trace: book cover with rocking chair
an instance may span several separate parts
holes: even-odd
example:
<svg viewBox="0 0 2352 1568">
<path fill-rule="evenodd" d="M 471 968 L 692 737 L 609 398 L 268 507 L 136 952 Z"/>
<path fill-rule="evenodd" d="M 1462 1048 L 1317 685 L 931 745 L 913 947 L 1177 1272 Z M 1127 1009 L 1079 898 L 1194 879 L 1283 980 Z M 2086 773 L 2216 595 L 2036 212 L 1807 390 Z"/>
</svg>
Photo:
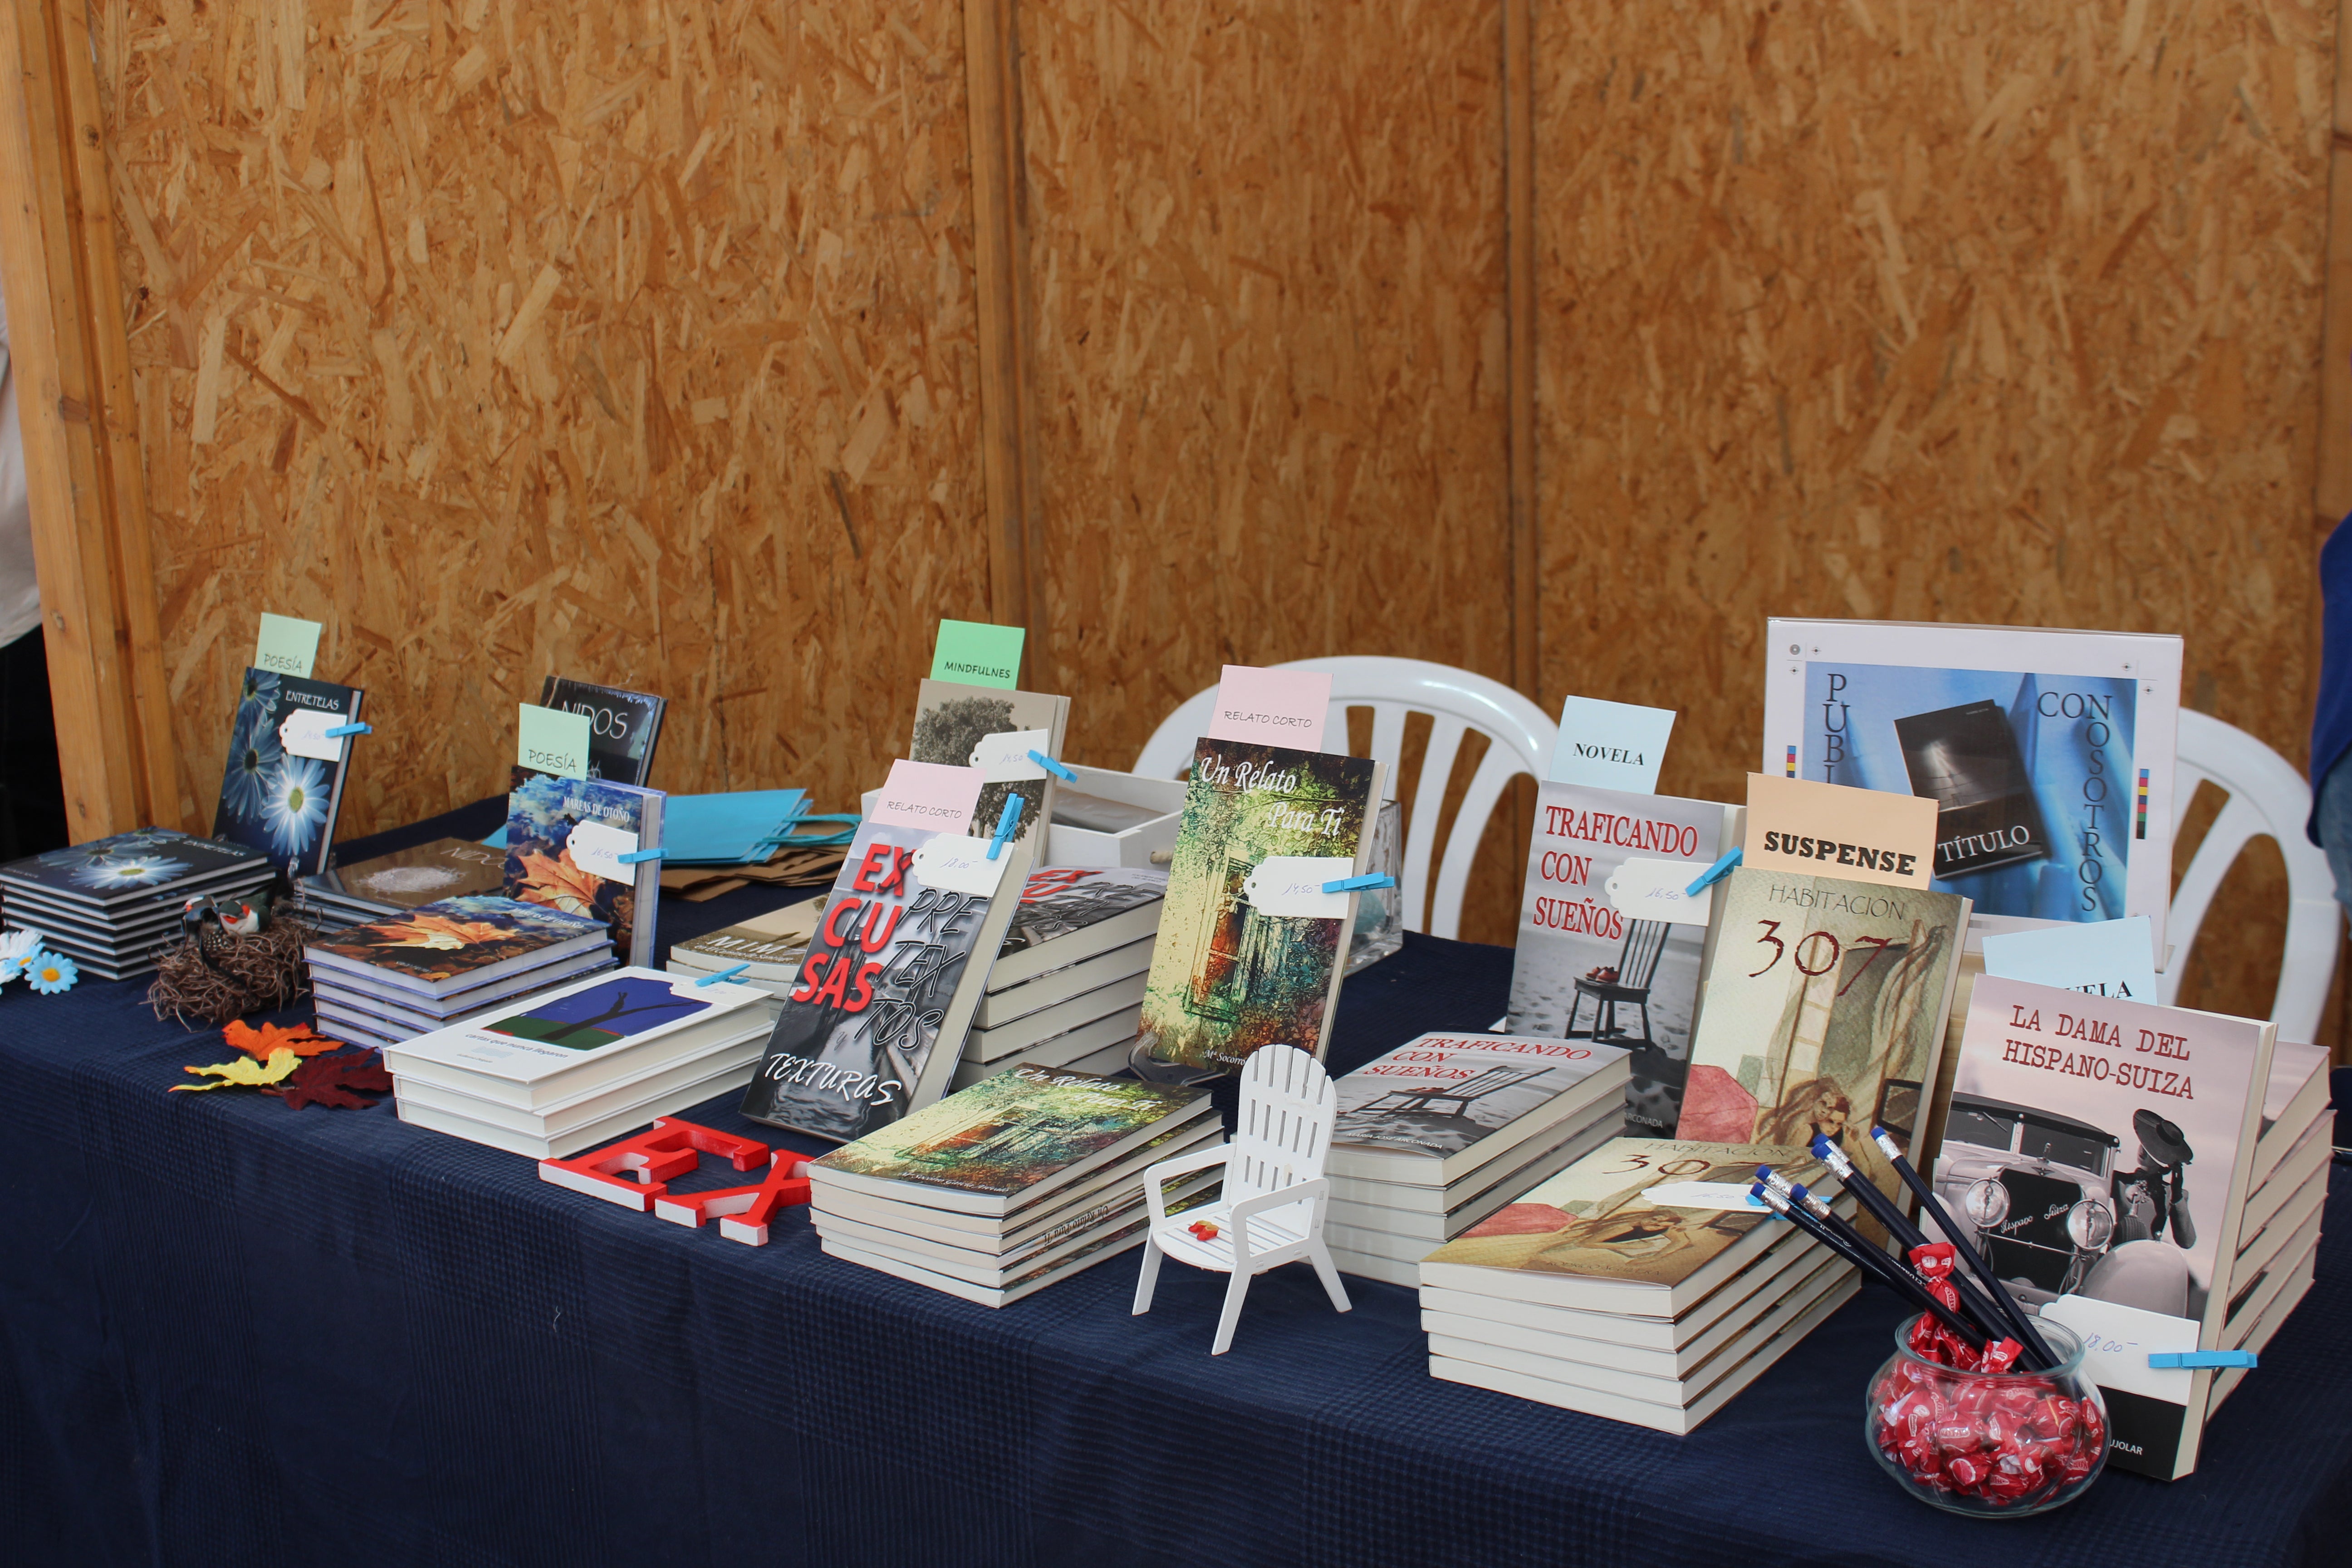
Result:
<svg viewBox="0 0 2352 1568">
<path fill-rule="evenodd" d="M 1514 1036 L 1586 1040 L 1624 1047 L 1633 1054 L 1626 1093 L 1626 1130 L 1632 1136 L 1671 1137 L 1678 1116 L 1704 964 L 1705 928 L 1629 918 L 1613 907 L 1605 888 L 1611 877 L 1631 858 L 1690 862 L 1695 877 L 1722 852 L 1727 808 L 1716 803 L 1561 784 L 1542 785 L 1528 863 L 1512 981 L 1508 1028 Z"/>
</svg>

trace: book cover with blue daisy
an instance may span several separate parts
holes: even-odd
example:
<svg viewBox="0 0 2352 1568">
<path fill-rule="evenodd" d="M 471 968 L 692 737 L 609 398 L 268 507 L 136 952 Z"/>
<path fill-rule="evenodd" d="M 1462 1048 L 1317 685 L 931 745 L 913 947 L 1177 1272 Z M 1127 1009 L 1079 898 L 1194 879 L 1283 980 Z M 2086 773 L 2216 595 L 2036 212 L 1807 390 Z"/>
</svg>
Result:
<svg viewBox="0 0 2352 1568">
<path fill-rule="evenodd" d="M 326 869 L 353 737 L 319 738 L 319 717 L 331 726 L 358 722 L 363 693 L 357 689 L 248 668 L 243 679 L 214 826 L 214 836 L 260 849 L 290 876 L 315 875 Z"/>
<path fill-rule="evenodd" d="M 34 856 L 0 868 L 0 885 L 25 889 L 77 906 L 114 904 L 150 898 L 184 884 L 209 886 L 254 864 L 254 849 L 243 844 L 205 839 L 166 828 L 143 828 Z"/>
</svg>

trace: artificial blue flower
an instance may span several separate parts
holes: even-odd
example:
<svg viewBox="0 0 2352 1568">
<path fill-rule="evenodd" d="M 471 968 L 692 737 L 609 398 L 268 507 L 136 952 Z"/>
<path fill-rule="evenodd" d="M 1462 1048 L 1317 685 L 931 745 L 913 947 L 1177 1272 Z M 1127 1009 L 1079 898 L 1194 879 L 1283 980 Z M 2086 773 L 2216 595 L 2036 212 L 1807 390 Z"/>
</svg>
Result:
<svg viewBox="0 0 2352 1568">
<path fill-rule="evenodd" d="M 71 989 L 78 980 L 78 969 L 70 958 L 44 951 L 36 951 L 26 963 L 25 973 L 34 990 L 45 994 L 56 994 Z"/>
<path fill-rule="evenodd" d="M 296 858 L 308 849 L 325 821 L 327 802 L 324 793 L 325 774 L 318 761 L 289 756 L 281 760 L 263 802 L 263 815 L 275 845 L 283 855 Z"/>
</svg>

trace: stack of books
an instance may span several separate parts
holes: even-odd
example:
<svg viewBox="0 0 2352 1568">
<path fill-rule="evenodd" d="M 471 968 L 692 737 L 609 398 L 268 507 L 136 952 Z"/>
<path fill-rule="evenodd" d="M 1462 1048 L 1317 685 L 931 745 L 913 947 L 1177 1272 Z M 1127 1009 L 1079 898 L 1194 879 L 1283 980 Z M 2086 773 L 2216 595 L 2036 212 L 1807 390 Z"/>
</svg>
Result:
<svg viewBox="0 0 2352 1568">
<path fill-rule="evenodd" d="M 1167 872 L 1150 869 L 1053 868 L 1031 873 L 964 1043 L 951 1087 L 959 1089 L 1022 1064 L 1107 1072 L 1121 1068 L 1139 1026 L 1140 1009 L 1167 886 Z"/>
<path fill-rule="evenodd" d="M 1420 1037 L 1337 1081 L 1338 1117 L 1325 1171 L 1333 1186 L 1324 1235 L 1339 1269 L 1407 1286 L 1418 1285 L 1417 1261 L 1529 1188 L 1622 1131 L 1631 1052 L 1594 1042 L 1482 1035 L 1430 1034 Z"/>
<path fill-rule="evenodd" d="M 1434 1376 L 1666 1432 L 1686 1435 L 1729 1401 L 1856 1290 L 1857 1270 L 1809 1235 L 1746 1202 L 1759 1164 L 1809 1185 L 1824 1173 L 1807 1152 L 1788 1147 L 1617 1138 L 1551 1177 L 1422 1261 L 1420 1298 Z M 1854 1200 L 1841 1192 L 1832 1207 L 1850 1219 Z"/>
<path fill-rule="evenodd" d="M 2252 1188 L 2240 1226 L 2240 1245 L 2231 1272 L 2231 1296 L 2221 1336 L 2221 1348 L 2259 1352 L 2311 1289 L 2332 1161 L 2334 1120 L 2329 1095 L 2329 1058 L 2316 1046 L 2281 1042 L 2275 1045 L 2252 1172 Z M 2208 1409 L 2217 1407 L 2245 1376 L 2245 1368 L 2221 1372 L 2214 1381 Z"/>
<path fill-rule="evenodd" d="M 626 968 L 557 988 L 468 1023 L 425 1034 L 383 1050 L 402 1121 L 538 1160 L 565 1158 L 749 1082 L 770 1026 L 761 991 L 723 982 L 706 985 L 646 969 Z"/>
<path fill-rule="evenodd" d="M 306 947 L 320 1033 L 355 1044 L 383 1047 L 478 1017 L 517 998 L 613 966 L 609 931 L 602 921 L 498 896 L 471 896 L 432 902 L 399 917 L 346 928 Z"/>
<path fill-rule="evenodd" d="M 962 1090 L 811 1163 L 811 1219 L 825 1253 L 983 1305 L 1001 1307 L 1133 1247 L 1142 1239 L 1150 1217 L 1141 1180 L 1149 1165 L 1219 1143 L 1223 1128 L 1205 1094 L 1025 1064 Z M 1210 1199 L 1221 1175 L 1214 1168 L 1171 1183 L 1165 1192 L 1172 1209 Z"/>
<path fill-rule="evenodd" d="M 170 829 L 150 827 L 29 858 L 0 868 L 0 910 L 10 926 L 38 932 L 48 949 L 74 959 L 79 969 L 105 980 L 119 980 L 154 970 L 161 956 L 184 938 L 181 917 L 187 899 L 205 896 L 231 914 L 271 882 L 278 869 L 263 852 L 234 842 L 194 837 Z"/>
<path fill-rule="evenodd" d="M 452 898 L 499 893 L 503 888 L 504 851 L 464 839 L 445 838 L 300 879 L 296 887 L 303 916 L 325 932 L 397 917 L 427 904 Z"/>
<path fill-rule="evenodd" d="M 826 906 L 824 899 L 811 898 L 670 947 L 665 967 L 671 973 L 698 978 L 741 968 L 731 979 L 769 994 L 772 1015 L 793 988 L 803 984 L 801 973 L 818 920 Z"/>
</svg>

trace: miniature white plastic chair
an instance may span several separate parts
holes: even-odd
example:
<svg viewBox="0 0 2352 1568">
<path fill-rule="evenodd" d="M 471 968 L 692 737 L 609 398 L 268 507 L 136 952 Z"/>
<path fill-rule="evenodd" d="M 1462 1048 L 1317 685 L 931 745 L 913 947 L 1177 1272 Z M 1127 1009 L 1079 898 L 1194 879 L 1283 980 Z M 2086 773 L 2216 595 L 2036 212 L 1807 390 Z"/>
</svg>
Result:
<svg viewBox="0 0 2352 1568">
<path fill-rule="evenodd" d="M 2311 809 L 2311 788 L 2292 764 L 2258 739 L 2209 715 L 2185 709 L 2179 715 L 2173 827 L 2177 837 L 2200 781 L 2210 781 L 2231 796 L 2201 841 L 2170 902 L 2166 936 L 2175 952 L 2158 980 L 2158 1000 L 2174 1005 L 2197 932 L 2222 880 L 2251 837 L 2272 837 L 2286 866 L 2289 891 L 2284 952 L 2270 1016 L 2278 1024 L 2278 1038 L 2301 1043 L 2314 1042 L 2332 980 L 2338 939 L 2338 910 L 2326 852 L 2309 842 L 2303 829 Z"/>
<path fill-rule="evenodd" d="M 1299 1259 L 1309 1261 L 1339 1312 L 1352 1308 L 1322 1237 L 1329 1184 L 1321 1174 L 1336 1116 L 1336 1098 L 1327 1071 L 1310 1056 L 1289 1046 L 1271 1045 L 1252 1053 L 1244 1073 L 1236 1132 L 1225 1145 L 1154 1164 L 1144 1175 L 1151 1221 L 1133 1310 L 1139 1316 L 1150 1308 L 1161 1256 L 1231 1276 L 1212 1354 L 1228 1351 L 1250 1280 L 1255 1274 Z M 1162 1185 L 1174 1177 L 1220 1164 L 1224 1168 L 1220 1201 L 1169 1215 Z M 1205 1223 L 1215 1234 L 1205 1239 L 1190 1228 Z"/>
<path fill-rule="evenodd" d="M 1368 706 L 1374 714 L 1370 755 L 1395 770 L 1402 757 L 1407 717 L 1415 710 L 1431 714 L 1433 721 L 1405 828 L 1401 884 L 1402 920 L 1406 927 L 1446 938 L 1457 937 L 1469 874 L 1484 829 L 1505 788 L 1517 773 L 1546 778 L 1557 741 L 1558 726 L 1524 695 L 1492 679 L 1432 662 L 1387 657 L 1347 656 L 1307 658 L 1272 668 L 1330 672 L 1333 679 L 1324 751 L 1341 753 L 1348 750 L 1347 709 Z M 1213 686 L 1181 703 L 1155 731 L 1135 763 L 1134 773 L 1160 778 L 1177 777 L 1190 765 L 1197 741 L 1206 731 L 1217 690 Z M 1491 742 L 1465 793 L 1432 888 L 1430 868 L 1447 787 L 1465 731 L 1474 729 Z"/>
</svg>

